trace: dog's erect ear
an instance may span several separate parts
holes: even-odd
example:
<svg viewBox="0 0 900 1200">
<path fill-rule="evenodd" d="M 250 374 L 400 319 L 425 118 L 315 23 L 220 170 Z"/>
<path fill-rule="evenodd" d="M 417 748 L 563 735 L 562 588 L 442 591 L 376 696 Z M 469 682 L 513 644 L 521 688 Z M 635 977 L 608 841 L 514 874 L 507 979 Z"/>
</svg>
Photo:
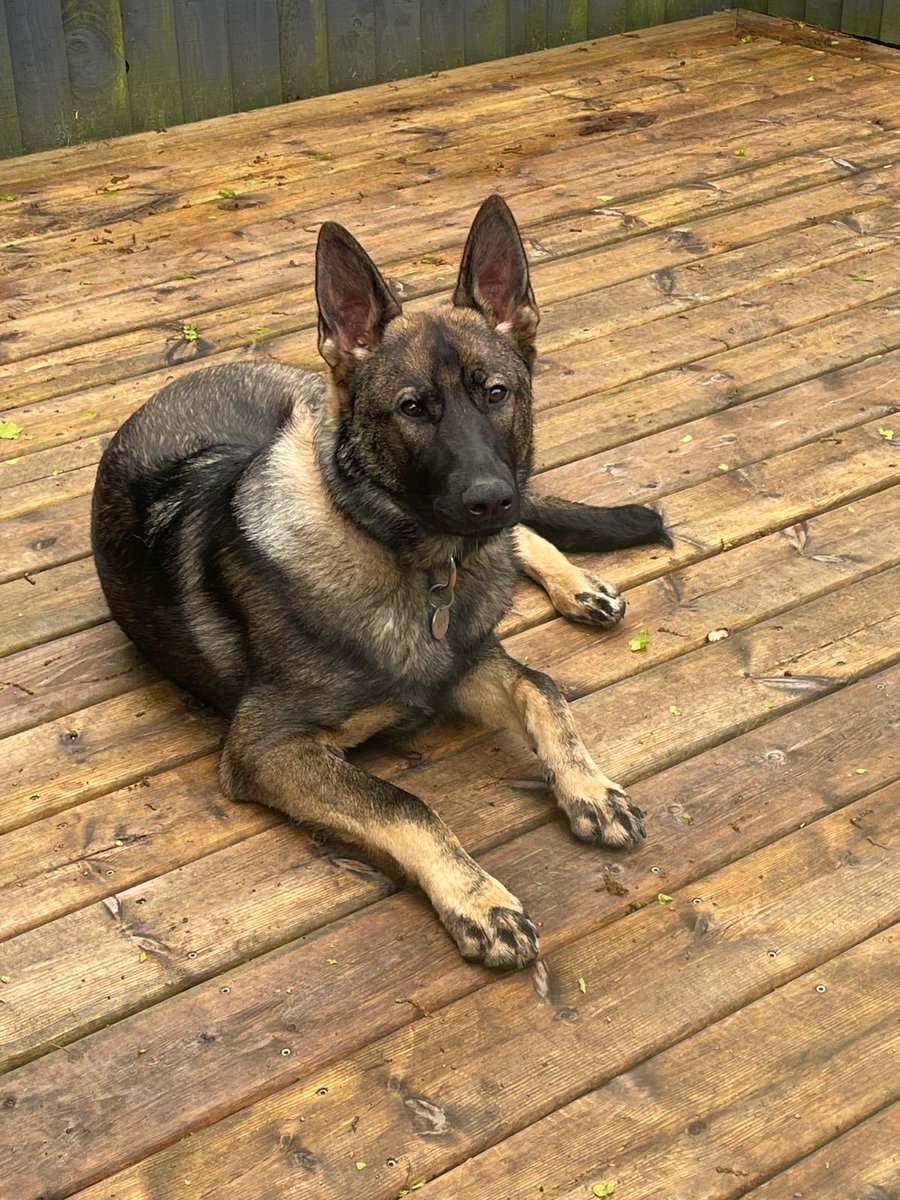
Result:
<svg viewBox="0 0 900 1200">
<path fill-rule="evenodd" d="M 388 322 L 401 313 L 401 305 L 371 259 L 352 235 L 338 223 L 324 222 L 319 231 L 316 255 L 316 294 L 318 306 L 318 349 L 339 381 L 348 377 L 362 358 L 378 346 Z"/>
<path fill-rule="evenodd" d="M 527 260 L 518 227 L 506 202 L 497 194 L 492 194 L 482 204 L 471 227 L 463 254 L 459 275 L 452 299 L 455 306 L 472 308 L 481 313 L 490 325 L 509 335 L 530 364 L 535 354 L 535 336 L 539 320 L 539 313 L 530 282 Z"/>
</svg>

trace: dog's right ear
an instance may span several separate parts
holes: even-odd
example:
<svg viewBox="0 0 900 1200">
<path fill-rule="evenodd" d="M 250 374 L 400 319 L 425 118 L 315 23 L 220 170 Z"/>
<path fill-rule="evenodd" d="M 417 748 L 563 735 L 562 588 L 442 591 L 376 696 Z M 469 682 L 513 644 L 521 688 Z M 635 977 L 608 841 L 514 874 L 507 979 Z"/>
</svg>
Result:
<svg viewBox="0 0 900 1200">
<path fill-rule="evenodd" d="M 401 305 L 371 259 L 352 235 L 336 222 L 324 222 L 319 231 L 316 255 L 316 294 L 318 306 L 318 351 L 331 368 L 337 383 L 346 380 L 365 356 L 377 347 L 389 322 L 401 313 Z"/>
</svg>

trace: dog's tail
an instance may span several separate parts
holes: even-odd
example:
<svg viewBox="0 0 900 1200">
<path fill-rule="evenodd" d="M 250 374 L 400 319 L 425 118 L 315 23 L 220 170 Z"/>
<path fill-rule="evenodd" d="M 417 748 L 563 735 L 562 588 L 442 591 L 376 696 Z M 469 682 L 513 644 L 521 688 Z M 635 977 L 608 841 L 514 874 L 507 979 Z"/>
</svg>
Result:
<svg viewBox="0 0 900 1200">
<path fill-rule="evenodd" d="M 635 504 L 613 507 L 592 506 L 545 495 L 527 495 L 520 521 L 561 550 L 601 552 L 650 543 L 660 543 L 668 547 L 673 545 L 660 514 L 651 508 Z"/>
</svg>

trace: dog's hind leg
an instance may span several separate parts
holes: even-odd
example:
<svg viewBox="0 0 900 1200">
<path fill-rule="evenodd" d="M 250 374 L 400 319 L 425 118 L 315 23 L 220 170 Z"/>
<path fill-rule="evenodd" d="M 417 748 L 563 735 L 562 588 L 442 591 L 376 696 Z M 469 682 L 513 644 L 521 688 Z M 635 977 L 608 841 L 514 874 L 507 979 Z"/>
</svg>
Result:
<svg viewBox="0 0 900 1200">
<path fill-rule="evenodd" d="M 583 570 L 568 560 L 561 551 L 526 526 L 518 524 L 514 531 L 516 558 L 522 569 L 546 591 L 555 609 L 569 620 L 609 627 L 617 623 L 625 613 L 625 602 L 616 587 Z"/>
<path fill-rule="evenodd" d="M 569 551 L 603 552 L 649 543 L 659 543 L 670 547 L 672 543 L 660 514 L 647 506 L 633 504 L 611 507 L 592 506 L 552 496 L 530 493 L 525 498 L 520 520 L 558 548 Z"/>
<path fill-rule="evenodd" d="M 260 802 L 287 814 L 298 822 L 324 826 L 352 842 L 389 856 L 427 895 L 464 958 L 500 968 L 522 968 L 538 955 L 537 931 L 518 899 L 469 856 L 453 833 L 422 800 L 396 786 L 368 774 L 346 761 L 336 739 L 324 730 L 285 727 L 283 701 L 276 707 L 267 696 L 250 695 L 241 703 L 231 723 L 222 757 L 221 774 L 224 792 L 233 800 Z"/>
<path fill-rule="evenodd" d="M 631 802 L 626 793 L 599 770 L 581 740 L 565 698 L 551 678 L 512 659 L 496 642 L 483 659 L 464 676 L 454 696 L 454 705 L 459 712 L 491 728 L 500 724 L 524 737 L 538 757 L 547 780 L 570 823 L 572 831 L 579 839 L 609 847 L 631 847 L 645 835 L 642 812 Z"/>
</svg>

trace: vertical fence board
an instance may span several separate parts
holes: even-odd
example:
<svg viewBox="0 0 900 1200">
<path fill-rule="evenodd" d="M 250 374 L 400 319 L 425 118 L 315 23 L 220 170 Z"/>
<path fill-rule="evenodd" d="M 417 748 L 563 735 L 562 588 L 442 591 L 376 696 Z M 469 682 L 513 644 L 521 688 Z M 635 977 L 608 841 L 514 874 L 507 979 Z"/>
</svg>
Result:
<svg viewBox="0 0 900 1200">
<path fill-rule="evenodd" d="M 327 8 L 327 23 L 329 75 L 333 90 L 343 90 L 367 85 L 376 81 L 374 0 L 329 0 Z"/>
<path fill-rule="evenodd" d="M 844 0 L 842 14 L 842 30 L 853 35 L 872 38 L 878 38 L 880 33 L 883 7 L 882 0 Z"/>
<path fill-rule="evenodd" d="M 627 0 L 589 0 L 588 9 L 588 37 L 597 38 L 623 32 L 626 28 L 627 6 Z"/>
<path fill-rule="evenodd" d="M 745 0 L 739 5 L 735 3 L 734 7 L 743 7 L 759 13 L 767 13 L 769 8 L 769 0 Z"/>
<path fill-rule="evenodd" d="M 420 0 L 375 0 L 375 51 L 377 75 L 380 80 L 397 79 L 422 73 L 421 21 Z"/>
<path fill-rule="evenodd" d="M 828 28 L 837 30 L 841 28 L 842 16 L 842 0 L 806 0 L 805 20 L 809 22 Z"/>
<path fill-rule="evenodd" d="M 626 11 L 626 29 L 631 30 L 641 29 L 665 23 L 665 14 L 666 0 L 627 0 Z"/>
<path fill-rule="evenodd" d="M 62 0 L 61 9 L 65 37 L 75 136 L 77 141 L 121 135 L 132 131 L 126 79 L 124 42 L 118 0 Z"/>
<path fill-rule="evenodd" d="M 771 15 L 801 20 L 805 20 L 805 0 L 769 0 L 769 14 Z"/>
<path fill-rule="evenodd" d="M 18 155 L 22 150 L 22 145 L 8 36 L 4 8 L 0 3 L 0 158 Z"/>
<path fill-rule="evenodd" d="M 282 100 L 289 101 L 326 93 L 329 89 L 326 0 L 279 0 L 278 9 L 279 18 L 280 64 L 282 83 Z"/>
<path fill-rule="evenodd" d="M 280 103 L 282 91 L 277 0 L 226 0 L 226 17 L 230 57 L 233 103 L 236 111 L 244 111 Z"/>
<path fill-rule="evenodd" d="M 4 0 L 13 77 L 17 100 L 22 147 L 26 151 L 66 145 L 73 140 L 74 124 L 63 26 L 59 0 Z"/>
<path fill-rule="evenodd" d="M 127 73 L 127 84 L 132 127 L 135 131 L 162 128 L 184 121 L 178 62 L 178 51 L 172 0 L 119 0 L 121 12 Z"/>
<path fill-rule="evenodd" d="M 233 104 L 227 25 L 223 0 L 174 0 L 174 6 L 184 119 L 189 122 L 232 112 Z"/>
<path fill-rule="evenodd" d="M 507 0 L 507 54 L 514 55 L 535 51 L 547 47 L 548 25 L 548 6 L 554 0 Z"/>
<path fill-rule="evenodd" d="M 465 54 L 467 63 L 477 63 L 504 57 L 507 52 L 506 5 L 498 0 L 464 0 L 465 16 Z"/>
<path fill-rule="evenodd" d="M 666 22 L 695 18 L 733 7 L 729 0 L 666 0 L 665 17 Z M 755 7 L 754 5 L 745 3 L 745 7 Z M 757 7 L 755 11 L 762 11 Z"/>
<path fill-rule="evenodd" d="M 421 0 L 420 12 L 422 69 L 426 72 L 450 69 L 465 64 L 465 11 L 459 0 Z"/>
<path fill-rule="evenodd" d="M 588 0 L 547 0 L 547 46 L 557 46 L 585 40 L 587 36 L 588 16 Z"/>
<path fill-rule="evenodd" d="M 900 0 L 884 0 L 880 36 L 886 42 L 893 45 L 900 45 Z"/>
</svg>

